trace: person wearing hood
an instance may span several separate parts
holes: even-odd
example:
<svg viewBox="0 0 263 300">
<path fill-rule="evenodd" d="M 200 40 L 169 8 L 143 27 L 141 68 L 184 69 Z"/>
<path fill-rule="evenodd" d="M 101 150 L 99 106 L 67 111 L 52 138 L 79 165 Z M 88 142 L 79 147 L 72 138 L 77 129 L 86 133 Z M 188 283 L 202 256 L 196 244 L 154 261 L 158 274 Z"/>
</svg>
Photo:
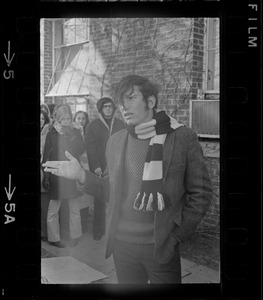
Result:
<svg viewBox="0 0 263 300">
<path fill-rule="evenodd" d="M 98 118 L 90 122 L 86 128 L 85 141 L 86 150 L 88 158 L 89 166 L 91 172 L 98 176 L 102 176 L 105 170 L 107 165 L 105 156 L 106 146 L 110 136 L 120 130 L 124 128 L 124 122 L 114 116 L 115 114 L 116 107 L 112 99 L 108 97 L 103 97 L 97 102 Z M 105 203 L 102 201 L 98 201 L 95 198 L 94 203 L 93 235 L 93 239 L 97 240 L 101 239 L 105 232 Z"/>
<path fill-rule="evenodd" d="M 158 88 L 146 78 L 136 75 L 128 75 L 117 84 L 115 97 L 125 122 L 125 129 L 118 132 L 110 137 L 106 150 L 107 166 L 107 176 L 101 178 L 82 168 L 76 159 L 69 152 L 65 153 L 69 160 L 59 164 L 55 161 L 45 164 L 46 171 L 58 176 L 62 176 L 77 181 L 80 189 L 108 202 L 107 213 L 107 240 L 105 258 L 113 256 L 118 282 L 122 284 L 178 284 L 182 282 L 180 251 L 180 244 L 189 239 L 207 212 L 213 197 L 213 191 L 211 182 L 204 158 L 202 148 L 194 131 L 167 114 L 164 110 L 158 110 Z"/>
</svg>

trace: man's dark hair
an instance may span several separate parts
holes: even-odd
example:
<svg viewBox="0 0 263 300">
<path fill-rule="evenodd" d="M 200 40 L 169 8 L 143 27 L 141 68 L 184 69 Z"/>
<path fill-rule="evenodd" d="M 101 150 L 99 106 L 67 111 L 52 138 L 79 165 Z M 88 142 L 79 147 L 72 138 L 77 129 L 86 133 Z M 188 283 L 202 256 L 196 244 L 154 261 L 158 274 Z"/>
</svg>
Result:
<svg viewBox="0 0 263 300">
<path fill-rule="evenodd" d="M 114 102 L 111 98 L 107 97 L 102 97 L 97 103 L 97 108 L 100 113 L 102 112 L 103 105 L 109 103 L 111 103 L 113 106 L 113 115 L 116 109 L 115 103 Z"/>
<path fill-rule="evenodd" d="M 142 93 L 144 100 L 148 106 L 148 97 L 153 96 L 156 98 L 156 103 L 154 109 L 158 108 L 157 107 L 158 101 L 158 94 L 159 92 L 157 86 L 150 82 L 147 78 L 137 75 L 129 75 L 125 77 L 121 79 L 121 80 L 117 85 L 115 91 L 115 97 L 116 101 L 120 104 L 123 104 L 123 94 L 130 90 L 132 94 L 134 86 L 138 86 L 141 93 Z"/>
</svg>

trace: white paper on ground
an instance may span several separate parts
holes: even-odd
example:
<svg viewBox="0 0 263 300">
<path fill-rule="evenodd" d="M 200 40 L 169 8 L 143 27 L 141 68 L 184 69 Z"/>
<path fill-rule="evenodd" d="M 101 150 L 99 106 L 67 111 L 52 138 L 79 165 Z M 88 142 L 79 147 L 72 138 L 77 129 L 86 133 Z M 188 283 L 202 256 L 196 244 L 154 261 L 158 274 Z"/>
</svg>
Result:
<svg viewBox="0 0 263 300">
<path fill-rule="evenodd" d="M 98 271 L 70 256 L 61 257 L 41 258 L 41 283 L 54 284 L 88 284 L 95 281 L 108 277 L 108 276 Z"/>
</svg>

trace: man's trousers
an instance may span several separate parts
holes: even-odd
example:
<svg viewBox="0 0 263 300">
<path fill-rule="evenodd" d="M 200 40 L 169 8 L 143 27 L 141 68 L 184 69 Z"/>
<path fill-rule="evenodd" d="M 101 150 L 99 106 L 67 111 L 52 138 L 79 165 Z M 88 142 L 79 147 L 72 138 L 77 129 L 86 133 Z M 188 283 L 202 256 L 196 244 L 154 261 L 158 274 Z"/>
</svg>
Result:
<svg viewBox="0 0 263 300">
<path fill-rule="evenodd" d="M 47 218 L 47 225 L 48 241 L 51 242 L 56 242 L 60 240 L 60 236 L 59 215 L 59 210 L 61 205 L 61 201 L 68 201 L 69 207 L 69 234 L 71 239 L 75 239 L 81 237 L 82 233 L 81 224 L 81 218 L 79 204 L 79 198 L 75 198 L 77 199 L 61 200 L 50 200 L 48 209 Z"/>
<path fill-rule="evenodd" d="M 179 243 L 175 247 L 175 253 L 173 258 L 167 263 L 163 264 L 159 263 L 155 260 L 153 256 L 154 250 L 154 244 L 135 244 L 127 242 L 121 241 L 116 240 L 114 245 L 113 254 L 116 270 L 118 281 L 118 283 L 146 284 L 148 283 L 181 283 L 181 265 L 179 249 Z"/>
</svg>

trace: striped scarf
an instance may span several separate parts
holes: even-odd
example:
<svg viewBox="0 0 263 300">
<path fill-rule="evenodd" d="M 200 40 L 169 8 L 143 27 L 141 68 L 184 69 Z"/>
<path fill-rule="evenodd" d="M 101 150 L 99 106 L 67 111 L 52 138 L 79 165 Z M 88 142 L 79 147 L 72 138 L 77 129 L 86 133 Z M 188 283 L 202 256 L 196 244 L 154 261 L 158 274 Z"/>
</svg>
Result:
<svg viewBox="0 0 263 300">
<path fill-rule="evenodd" d="M 144 165 L 143 175 L 141 189 L 137 195 L 133 205 L 134 209 L 147 212 L 154 211 L 162 211 L 172 205 L 171 204 L 169 197 L 164 191 L 163 184 L 163 147 L 167 133 L 185 125 L 177 123 L 177 120 L 167 115 L 164 111 L 161 111 L 156 113 L 151 121 L 144 123 L 142 123 L 134 127 L 130 126 L 126 126 L 129 133 L 133 136 L 139 139 L 147 139 L 151 138 L 149 145 L 149 147 Z"/>
</svg>

